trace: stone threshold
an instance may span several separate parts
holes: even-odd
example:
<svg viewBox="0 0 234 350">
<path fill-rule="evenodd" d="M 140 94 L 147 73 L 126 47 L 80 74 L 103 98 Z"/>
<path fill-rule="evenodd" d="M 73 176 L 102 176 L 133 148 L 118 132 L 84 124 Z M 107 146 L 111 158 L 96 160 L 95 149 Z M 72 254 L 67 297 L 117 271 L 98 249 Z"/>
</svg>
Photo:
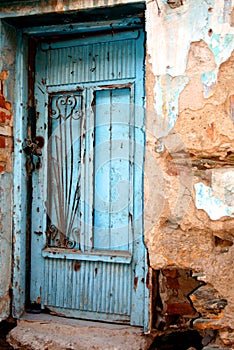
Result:
<svg viewBox="0 0 234 350">
<path fill-rule="evenodd" d="M 97 322 L 73 319 L 55 316 L 41 313 L 42 314 L 26 314 L 17 322 L 17 326 L 11 330 L 7 337 L 7 341 L 14 349 L 35 350 L 89 350 L 93 349 L 98 350 L 147 350 L 153 342 L 154 335 L 144 335 L 142 328 L 126 326 L 126 325 Z"/>
</svg>

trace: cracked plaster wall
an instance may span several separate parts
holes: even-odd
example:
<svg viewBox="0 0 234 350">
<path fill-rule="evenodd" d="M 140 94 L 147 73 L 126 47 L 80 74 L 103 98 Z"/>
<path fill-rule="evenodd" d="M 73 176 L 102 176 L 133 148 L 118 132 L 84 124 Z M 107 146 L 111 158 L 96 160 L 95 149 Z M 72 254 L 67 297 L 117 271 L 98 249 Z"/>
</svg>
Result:
<svg viewBox="0 0 234 350">
<path fill-rule="evenodd" d="M 1 14 L 2 18 L 10 16 L 13 17 L 21 15 L 24 16 L 38 14 L 44 14 L 52 12 L 56 12 L 61 13 L 67 11 L 72 11 L 102 7 L 133 3 L 142 2 L 142 0 L 85 0 L 20 0 L 22 1 L 17 0 L 9 1 L 5 0 L 1 0 L 0 6 Z"/>
<path fill-rule="evenodd" d="M 147 47 L 146 96 L 147 102 L 145 184 L 145 238 L 151 265 L 154 269 L 177 268 L 191 269 L 200 279 L 212 287 L 220 297 L 228 301 L 226 306 L 213 322 L 197 322 L 196 327 L 220 328 L 225 335 L 222 344 L 229 346 L 233 343 L 234 297 L 232 287 L 234 280 L 233 264 L 234 190 L 234 121 L 233 117 L 234 71 L 234 54 L 233 1 L 204 0 L 184 0 L 180 7 L 172 8 L 163 0 L 158 2 L 161 12 L 159 16 L 155 0 L 148 2 L 146 14 Z"/>
</svg>

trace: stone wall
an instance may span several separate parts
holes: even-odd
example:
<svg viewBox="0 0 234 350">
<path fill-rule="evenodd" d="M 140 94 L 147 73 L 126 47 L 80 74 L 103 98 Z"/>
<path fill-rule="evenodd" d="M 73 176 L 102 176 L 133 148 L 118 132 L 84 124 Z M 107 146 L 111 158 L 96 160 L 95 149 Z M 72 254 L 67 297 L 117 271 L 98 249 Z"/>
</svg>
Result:
<svg viewBox="0 0 234 350">
<path fill-rule="evenodd" d="M 197 319 L 192 322 L 194 327 L 200 330 L 214 330 L 218 334 L 216 340 L 211 340 L 222 346 L 232 347 L 233 343 L 234 296 L 232 288 L 234 278 L 233 267 L 234 183 L 234 132 L 233 101 L 234 87 L 233 82 L 234 54 L 233 3 L 229 1 L 200 1 L 186 0 L 174 2 L 176 6 L 169 6 L 166 1 L 158 1 L 160 12 L 155 1 L 148 3 L 146 15 L 147 45 L 147 74 L 146 78 L 147 104 L 147 138 L 145 184 L 146 205 L 145 210 L 145 224 L 146 230 L 145 239 L 149 254 L 150 266 L 156 270 L 162 270 L 161 286 L 168 278 L 163 271 L 190 271 L 196 280 L 204 283 L 196 291 L 190 290 L 188 294 L 193 307 L 197 314 Z M 164 304 L 163 312 L 168 316 L 168 310 L 165 305 L 170 300 L 171 290 L 170 286 L 163 292 Z M 178 282 L 177 287 L 171 288 L 175 291 L 179 290 Z M 178 302 L 184 299 L 178 296 Z"/>
</svg>

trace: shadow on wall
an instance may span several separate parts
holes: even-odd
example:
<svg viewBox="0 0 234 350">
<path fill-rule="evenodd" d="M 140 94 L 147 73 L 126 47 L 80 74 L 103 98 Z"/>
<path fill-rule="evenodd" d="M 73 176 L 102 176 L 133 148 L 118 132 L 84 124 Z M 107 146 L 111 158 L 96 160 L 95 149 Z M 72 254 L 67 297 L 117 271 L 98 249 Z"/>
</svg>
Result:
<svg viewBox="0 0 234 350">
<path fill-rule="evenodd" d="M 160 331 L 175 330 L 185 330 L 189 329 L 193 320 L 200 316 L 199 315 L 193 305 L 189 296 L 193 291 L 200 287 L 203 283 L 192 276 L 192 271 L 188 269 L 177 269 L 163 269 L 159 271 L 154 271 L 153 284 L 153 297 L 154 301 L 153 310 L 153 328 L 154 328 Z"/>
<path fill-rule="evenodd" d="M 179 332 L 175 332 L 157 337 L 153 343 L 150 347 L 149 350 L 200 350 L 203 348 L 202 343 L 202 338 L 198 332 L 191 330 L 187 330 L 189 331 Z"/>
<path fill-rule="evenodd" d="M 223 340 L 217 325 L 223 316 L 223 311 L 228 303 L 211 284 L 209 284 L 197 279 L 201 277 L 201 273 L 196 273 L 189 269 L 169 268 L 168 269 L 154 270 L 152 287 L 153 303 L 152 307 L 153 313 L 153 328 L 161 333 L 156 338 L 149 350 L 167 350 L 187 350 L 212 349 L 216 348 L 221 349 L 219 345 L 224 347 L 227 342 L 226 338 Z M 216 241 L 220 244 L 219 240 Z"/>
<path fill-rule="evenodd" d="M 14 320 L 10 320 L 8 321 L 4 321 L 0 322 L 0 349 L 3 350 L 9 349 L 13 349 L 6 341 L 6 336 L 10 331 L 12 329 L 16 326 L 16 321 Z"/>
</svg>

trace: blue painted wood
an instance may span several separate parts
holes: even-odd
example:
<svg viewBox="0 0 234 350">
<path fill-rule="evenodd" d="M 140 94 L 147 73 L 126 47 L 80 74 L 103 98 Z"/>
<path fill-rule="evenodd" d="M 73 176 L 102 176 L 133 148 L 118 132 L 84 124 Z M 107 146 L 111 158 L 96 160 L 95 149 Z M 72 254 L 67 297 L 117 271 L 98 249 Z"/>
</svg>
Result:
<svg viewBox="0 0 234 350">
<path fill-rule="evenodd" d="M 40 168 L 38 167 L 33 171 L 32 180 L 32 196 L 33 194 L 31 214 L 32 218 L 31 223 L 31 265 L 30 288 L 30 295 L 32 302 L 41 303 L 41 293 L 43 286 L 43 272 L 44 260 L 41 254 L 41 252 L 45 245 L 46 237 L 46 233 L 47 221 L 45 203 L 47 196 L 47 188 L 45 184 L 47 177 L 47 167 Z M 41 59 L 36 62 L 37 65 L 35 91 L 35 99 L 42 102 L 37 104 L 37 113 L 39 117 L 37 120 L 36 130 L 36 134 L 47 140 L 48 118 L 48 112 L 44 105 L 48 105 L 48 96 L 46 93 L 45 85 L 43 83 L 42 74 L 40 74 L 46 70 L 46 53 L 42 52 L 40 57 Z M 46 164 L 47 162 L 47 152 L 43 153 L 42 161 Z M 35 164 L 38 159 L 34 159 Z"/>
<path fill-rule="evenodd" d="M 130 176 L 132 164 L 130 164 L 130 146 L 131 128 L 131 115 L 130 104 L 131 90 L 128 88 L 112 89 L 96 92 L 96 99 L 95 139 L 94 161 L 95 165 L 94 184 L 95 188 L 94 193 L 94 249 L 108 249 L 131 250 L 132 244 L 132 232 L 129 223 L 129 206 L 132 200 L 132 193 L 133 183 Z"/>
<path fill-rule="evenodd" d="M 101 29 L 103 31 L 109 31 L 111 27 L 116 31 L 123 29 L 126 30 L 126 28 L 142 28 L 141 18 L 137 17 L 132 17 L 119 20 L 111 20 L 111 22 L 104 21 L 80 23 L 76 23 L 68 24 L 61 25 L 61 24 L 57 25 L 53 25 L 45 26 L 27 27 L 23 29 L 23 33 L 30 35 L 45 35 L 45 34 L 49 35 L 53 34 L 60 35 L 64 35 L 65 33 L 70 34 L 81 34 L 81 33 L 85 34 L 88 32 L 89 34 L 93 32 L 94 34 Z"/>
<path fill-rule="evenodd" d="M 33 175 L 32 238 L 31 302 L 41 301 L 42 307 L 48 307 L 54 311 L 69 316 L 126 322 L 135 325 L 146 325 L 148 321 L 145 309 L 148 298 L 146 287 L 145 249 L 143 241 L 143 170 L 144 148 L 144 87 L 143 83 L 144 37 L 142 30 L 106 37 L 100 36 L 83 41 L 66 41 L 37 47 L 35 97 L 37 101 L 37 134 L 44 137 L 46 144 L 42 151 L 42 168 L 38 168 Z"/>
<path fill-rule="evenodd" d="M 26 259 L 26 211 L 27 189 L 26 159 L 25 155 L 22 151 L 23 143 L 27 136 L 26 134 L 27 126 L 27 115 L 28 111 L 27 104 L 27 83 L 28 79 L 27 74 L 28 69 L 27 64 L 27 57 L 28 53 L 27 48 L 27 39 L 19 32 L 16 40 L 17 44 L 16 65 L 16 69 L 17 73 L 16 77 L 15 94 L 15 100 L 17 102 L 13 104 L 14 124 L 14 147 L 13 170 L 14 174 L 13 183 L 13 213 L 12 217 L 13 223 L 13 279 L 12 288 L 13 292 L 12 311 L 13 317 L 18 318 L 24 313 L 26 289 L 26 269 L 25 265 Z"/>
<path fill-rule="evenodd" d="M 70 259 L 68 260 L 73 260 L 84 261 L 82 260 L 91 261 L 111 262 L 116 263 L 123 263 L 130 264 L 132 260 L 132 254 L 127 251 L 117 250 L 100 250 L 96 249 L 90 252 L 85 253 L 85 252 L 74 249 L 67 249 L 49 248 L 45 248 L 42 252 L 42 256 L 46 258 L 61 259 L 65 260 Z"/>
</svg>

